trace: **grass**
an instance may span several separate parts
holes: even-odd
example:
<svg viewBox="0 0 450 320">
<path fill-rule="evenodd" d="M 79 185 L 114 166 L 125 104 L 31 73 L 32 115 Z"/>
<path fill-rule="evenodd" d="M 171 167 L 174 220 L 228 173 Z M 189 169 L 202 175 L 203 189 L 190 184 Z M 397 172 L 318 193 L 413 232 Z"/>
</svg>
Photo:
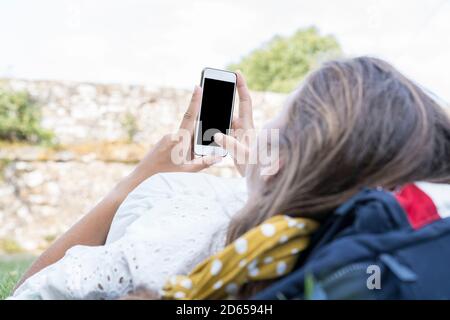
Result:
<svg viewBox="0 0 450 320">
<path fill-rule="evenodd" d="M 0 300 L 7 298 L 12 292 L 15 285 L 22 275 L 30 265 L 33 261 L 33 257 L 21 255 L 11 255 L 1 256 L 0 254 Z"/>
</svg>

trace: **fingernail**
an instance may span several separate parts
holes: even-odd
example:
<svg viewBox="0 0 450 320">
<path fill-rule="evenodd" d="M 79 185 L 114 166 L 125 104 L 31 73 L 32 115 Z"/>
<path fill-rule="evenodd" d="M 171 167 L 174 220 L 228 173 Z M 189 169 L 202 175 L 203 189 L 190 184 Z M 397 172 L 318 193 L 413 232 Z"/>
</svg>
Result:
<svg viewBox="0 0 450 320">
<path fill-rule="evenodd" d="M 214 140 L 217 141 L 221 141 L 222 139 L 222 133 L 215 133 L 214 136 Z"/>
</svg>

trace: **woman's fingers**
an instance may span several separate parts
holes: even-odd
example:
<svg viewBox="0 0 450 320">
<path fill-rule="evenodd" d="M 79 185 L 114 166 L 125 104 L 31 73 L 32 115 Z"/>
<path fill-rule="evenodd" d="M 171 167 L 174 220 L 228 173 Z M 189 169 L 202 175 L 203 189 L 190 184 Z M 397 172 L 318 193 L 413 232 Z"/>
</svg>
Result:
<svg viewBox="0 0 450 320">
<path fill-rule="evenodd" d="M 231 128 L 234 130 L 244 129 L 243 128 L 241 119 L 237 118 L 239 117 L 233 116 L 233 117 L 231 125 Z"/>
<path fill-rule="evenodd" d="M 202 91 L 201 87 L 197 86 L 195 86 L 194 91 L 192 95 L 190 103 L 187 110 L 184 115 L 182 121 L 180 125 L 180 130 L 186 130 L 190 133 L 192 134 L 194 130 L 195 126 L 195 122 L 200 108 Z"/>
<path fill-rule="evenodd" d="M 237 87 L 239 98 L 239 118 L 245 119 L 251 121 L 253 124 L 252 103 L 251 98 L 245 79 L 239 70 L 236 72 L 237 76 Z"/>
<path fill-rule="evenodd" d="M 234 137 L 220 133 L 216 133 L 214 136 L 214 141 L 221 147 L 229 153 L 238 164 L 245 164 L 247 158 L 248 152 L 248 148 Z"/>
<path fill-rule="evenodd" d="M 188 172 L 195 172 L 200 171 L 210 166 L 219 162 L 223 159 L 223 157 L 217 156 L 203 156 L 205 157 L 195 158 L 191 161 L 187 161 L 183 166 L 183 171 Z"/>
<path fill-rule="evenodd" d="M 245 80 L 243 76 L 240 71 L 237 71 L 237 87 L 239 98 L 239 119 L 238 123 L 242 126 L 242 122 L 245 122 L 253 124 L 252 103 L 250 94 Z M 202 88 L 198 86 L 195 86 L 190 103 L 187 110 L 184 115 L 182 121 L 180 125 L 180 130 L 184 129 L 189 131 L 190 133 L 194 133 L 195 124 L 198 113 L 200 110 L 202 92 Z"/>
</svg>

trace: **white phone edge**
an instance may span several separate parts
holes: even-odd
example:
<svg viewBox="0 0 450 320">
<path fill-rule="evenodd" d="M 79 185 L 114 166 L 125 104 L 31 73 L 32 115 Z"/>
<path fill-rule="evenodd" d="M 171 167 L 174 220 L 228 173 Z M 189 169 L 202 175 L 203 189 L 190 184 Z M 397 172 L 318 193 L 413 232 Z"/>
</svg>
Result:
<svg viewBox="0 0 450 320">
<path fill-rule="evenodd" d="M 204 68 L 202 72 L 201 84 L 202 89 L 204 86 L 204 82 L 205 78 L 207 78 L 224 81 L 230 82 L 234 83 L 234 87 L 232 103 L 230 121 L 228 128 L 231 128 L 232 117 L 234 109 L 234 102 L 236 93 L 237 77 L 235 73 L 230 71 L 223 70 L 210 68 Z M 197 144 L 197 140 L 199 131 L 199 124 L 201 109 L 198 114 L 195 128 L 194 145 L 194 154 L 200 157 L 204 156 L 213 155 L 225 157 L 228 152 L 221 147 L 211 146 L 206 146 L 199 144 Z M 202 103 L 203 93 L 200 101 L 200 105 Z"/>
</svg>

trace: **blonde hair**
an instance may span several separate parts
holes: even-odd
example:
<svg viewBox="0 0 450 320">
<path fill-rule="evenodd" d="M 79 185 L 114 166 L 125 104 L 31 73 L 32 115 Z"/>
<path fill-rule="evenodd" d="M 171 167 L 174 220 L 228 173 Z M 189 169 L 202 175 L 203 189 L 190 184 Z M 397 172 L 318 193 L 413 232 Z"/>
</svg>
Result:
<svg viewBox="0 0 450 320">
<path fill-rule="evenodd" d="M 423 90 L 386 62 L 371 57 L 361 57 L 352 59 L 328 62 L 308 77 L 294 95 L 289 107 L 287 123 L 280 129 L 280 154 L 283 165 L 278 174 L 265 182 L 258 178 L 257 168 L 251 169 L 250 180 L 255 187 L 246 205 L 233 219 L 228 231 L 227 243 L 231 242 L 256 225 L 276 214 L 285 214 L 323 220 L 337 207 L 359 191 L 363 187 L 382 187 L 388 189 L 416 181 L 450 182 L 450 121 L 448 116 L 438 104 Z M 243 297 L 250 295 L 265 284 L 253 283 L 240 290 Z"/>
<path fill-rule="evenodd" d="M 294 216 L 323 220 L 338 206 L 364 187 L 382 187 L 388 189 L 416 181 L 450 182 L 450 119 L 444 111 L 428 94 L 386 62 L 373 58 L 361 57 L 353 59 L 329 62 L 309 76 L 294 96 L 289 107 L 287 123 L 280 130 L 280 151 L 283 162 L 282 168 L 277 175 L 265 182 L 258 178 L 257 167 L 250 174 L 254 189 L 245 207 L 234 217 L 228 230 L 227 243 L 231 242 L 253 227 L 272 216 L 283 213 Z M 271 280 L 246 284 L 240 291 L 240 298 L 246 298 L 270 284 Z M 142 289 L 130 294 L 122 299 L 161 299 L 158 293 Z"/>
</svg>

